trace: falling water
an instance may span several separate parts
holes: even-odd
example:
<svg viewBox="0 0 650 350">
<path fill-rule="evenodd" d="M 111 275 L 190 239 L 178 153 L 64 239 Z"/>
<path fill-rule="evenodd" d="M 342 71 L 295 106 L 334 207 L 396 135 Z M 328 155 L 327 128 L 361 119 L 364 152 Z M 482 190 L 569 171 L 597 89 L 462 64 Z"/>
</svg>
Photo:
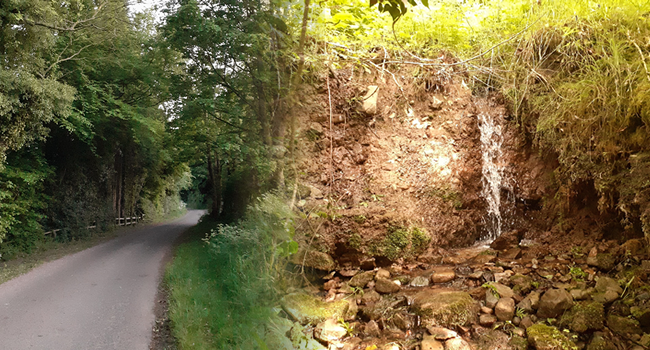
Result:
<svg viewBox="0 0 650 350">
<path fill-rule="evenodd" d="M 484 218 L 486 226 L 487 232 L 483 239 L 491 241 L 501 235 L 504 223 L 502 215 L 502 203 L 501 188 L 508 187 L 504 170 L 503 153 L 502 146 L 503 142 L 502 127 L 497 122 L 493 116 L 482 112 L 478 117 L 480 134 L 482 157 L 482 188 L 481 195 L 485 200 L 487 204 L 487 214 Z"/>
</svg>

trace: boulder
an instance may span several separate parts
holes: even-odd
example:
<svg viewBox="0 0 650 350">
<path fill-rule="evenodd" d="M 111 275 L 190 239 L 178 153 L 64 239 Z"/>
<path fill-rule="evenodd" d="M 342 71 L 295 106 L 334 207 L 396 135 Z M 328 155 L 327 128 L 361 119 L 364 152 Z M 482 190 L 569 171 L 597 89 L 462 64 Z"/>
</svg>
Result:
<svg viewBox="0 0 650 350">
<path fill-rule="evenodd" d="M 543 318 L 555 318 L 562 314 L 566 310 L 567 310 L 573 306 L 573 300 L 570 294 L 565 289 L 550 289 L 541 296 L 537 313 L 537 316 Z"/>
<path fill-rule="evenodd" d="M 421 315 L 421 321 L 424 326 L 433 326 L 437 325 L 449 328 L 457 326 L 464 326 L 476 321 L 477 314 L 479 310 L 479 306 L 469 294 L 465 292 L 455 291 L 446 291 L 426 290 L 415 295 L 413 299 L 412 307 L 416 314 Z"/>
<path fill-rule="evenodd" d="M 400 285 L 388 279 L 382 278 L 377 278 L 375 284 L 375 290 L 380 293 L 387 294 L 395 293 L 399 291 L 401 289 Z"/>
<path fill-rule="evenodd" d="M 570 340 L 560 331 L 554 327 L 541 324 L 535 324 L 527 329 L 528 341 L 536 350 L 574 350 L 578 347 Z"/>
<path fill-rule="evenodd" d="M 344 317 L 349 307 L 348 301 L 344 300 L 338 300 L 330 302 L 325 302 L 318 298 L 306 293 L 293 293 L 285 296 L 281 301 L 281 305 L 284 311 L 293 319 L 302 324 L 310 324 L 314 325 L 323 322 L 327 319 L 331 318 L 336 319 Z"/>
<path fill-rule="evenodd" d="M 621 255 L 641 255 L 645 254 L 646 250 L 645 249 L 645 245 L 642 239 L 630 239 L 623 244 L 619 247 L 618 252 Z"/>
<path fill-rule="evenodd" d="M 514 299 L 510 298 L 500 298 L 495 307 L 495 315 L 499 321 L 510 321 L 514 317 L 515 311 L 515 303 Z"/>
<path fill-rule="evenodd" d="M 347 335 L 347 330 L 342 326 L 334 319 L 328 319 L 323 322 L 319 323 L 314 330 L 314 338 L 322 342 L 327 343 L 341 339 Z"/>
<path fill-rule="evenodd" d="M 529 292 L 533 289 L 533 279 L 529 276 L 524 275 L 520 274 L 515 274 L 509 278 L 510 285 L 513 285 L 513 292 L 523 295 Z"/>
<path fill-rule="evenodd" d="M 591 253 L 587 258 L 587 264 L 598 268 L 603 271 L 608 271 L 613 269 L 615 265 L 615 257 L 610 254 L 601 253 L 591 257 Z"/>
<path fill-rule="evenodd" d="M 517 246 L 523 236 L 524 232 L 521 230 L 513 230 L 508 232 L 503 233 L 498 237 L 490 244 L 490 248 L 497 250 L 505 250 Z"/>
<path fill-rule="evenodd" d="M 313 268 L 319 270 L 328 271 L 335 270 L 336 264 L 330 255 L 319 251 L 311 250 L 299 249 L 299 251 L 291 256 L 291 263 L 298 265 L 302 265 Z"/>
<path fill-rule="evenodd" d="M 361 288 L 365 288 L 368 283 L 374 279 L 375 275 L 374 271 L 367 271 L 355 275 L 349 282 L 348 284 L 353 287 Z"/>
<path fill-rule="evenodd" d="M 601 330 L 604 326 L 604 304 L 593 301 L 587 302 L 582 301 L 575 304 L 570 310 L 563 314 L 559 324 L 560 326 L 568 328 L 577 333 L 583 333 L 592 330 Z"/>
<path fill-rule="evenodd" d="M 443 343 L 435 339 L 435 337 L 428 335 L 424 335 L 420 348 L 422 350 L 444 350 L 444 346 Z"/>
<path fill-rule="evenodd" d="M 619 297 L 623 290 L 616 280 L 612 278 L 606 277 L 599 277 L 596 282 L 595 291 L 591 296 L 593 300 L 604 304 L 608 304 L 614 301 Z"/>
</svg>

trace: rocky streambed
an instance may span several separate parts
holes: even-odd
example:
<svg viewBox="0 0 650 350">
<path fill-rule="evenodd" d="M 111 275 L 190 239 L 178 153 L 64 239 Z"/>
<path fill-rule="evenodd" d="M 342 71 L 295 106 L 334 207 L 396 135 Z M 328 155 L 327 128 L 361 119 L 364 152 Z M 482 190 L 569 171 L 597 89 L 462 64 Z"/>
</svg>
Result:
<svg viewBox="0 0 650 350">
<path fill-rule="evenodd" d="M 647 278 L 650 268 L 645 241 L 638 239 L 629 240 L 621 245 L 614 241 L 604 241 L 589 245 L 567 247 L 553 251 L 530 242 L 519 242 L 516 233 L 503 235 L 489 247 L 479 247 L 425 254 L 411 262 L 394 263 L 389 266 L 377 267 L 370 261 L 357 266 L 337 266 L 317 252 L 305 251 L 301 263 L 322 269 L 322 278 L 308 286 L 292 290 L 283 298 L 267 337 L 269 349 L 379 349 L 462 350 L 477 349 L 598 350 L 647 349 L 650 344 L 650 286 Z"/>
</svg>

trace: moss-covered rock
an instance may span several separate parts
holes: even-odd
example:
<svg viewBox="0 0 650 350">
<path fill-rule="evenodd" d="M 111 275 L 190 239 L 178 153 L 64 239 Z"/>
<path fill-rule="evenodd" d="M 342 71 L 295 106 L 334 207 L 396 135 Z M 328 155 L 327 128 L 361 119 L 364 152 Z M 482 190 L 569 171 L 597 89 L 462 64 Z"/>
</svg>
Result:
<svg viewBox="0 0 650 350">
<path fill-rule="evenodd" d="M 421 316 L 422 324 L 426 326 L 437 326 L 450 327 L 467 325 L 476 321 L 479 306 L 469 294 L 465 292 L 455 291 L 436 291 L 428 290 L 419 293 L 414 296 L 414 300 L 412 306 L 415 312 Z"/>
<path fill-rule="evenodd" d="M 580 302 L 576 304 L 568 311 L 563 315 L 560 321 L 560 326 L 568 328 L 579 333 L 583 333 L 589 330 L 598 330 L 604 328 L 604 319 L 605 317 L 603 304 L 593 301 L 589 302 Z"/>
<path fill-rule="evenodd" d="M 627 336 L 629 334 L 642 334 L 643 332 L 639 326 L 639 322 L 633 319 L 610 314 L 607 318 L 607 325 L 613 332 L 623 336 Z"/>
<path fill-rule="evenodd" d="M 524 275 L 520 274 L 516 274 L 511 276 L 509 280 L 513 288 L 512 288 L 514 292 L 519 294 L 524 295 L 533 290 L 534 288 L 532 283 L 533 279 L 529 276 Z"/>
<path fill-rule="evenodd" d="M 315 325 L 329 318 L 337 319 L 343 317 L 348 310 L 349 304 L 347 300 L 340 300 L 329 302 L 324 302 L 321 299 L 306 293 L 294 293 L 286 296 L 282 299 L 281 303 L 283 310 L 289 314 L 294 319 L 302 324 L 310 324 Z"/>
<path fill-rule="evenodd" d="M 508 342 L 508 346 L 513 350 L 526 350 L 528 347 L 528 343 L 527 339 L 522 337 L 518 335 L 512 335 L 512 336 Z"/>
<path fill-rule="evenodd" d="M 535 349 L 540 350 L 577 350 L 577 346 L 560 331 L 554 327 L 541 324 L 535 324 L 527 329 L 528 341 Z"/>
<path fill-rule="evenodd" d="M 353 278 L 349 281 L 349 285 L 353 287 L 361 288 L 365 288 L 365 287 L 369 282 L 373 280 L 375 276 L 375 272 L 373 271 L 368 271 L 357 274 Z"/>
<path fill-rule="evenodd" d="M 313 250 L 300 249 L 299 251 L 291 256 L 291 263 L 298 265 L 301 265 L 319 270 L 328 271 L 334 270 L 336 268 L 336 264 L 330 255 L 325 253 Z"/>
<path fill-rule="evenodd" d="M 594 333 L 594 335 L 587 347 L 586 350 L 617 350 L 617 347 L 611 341 L 607 339 L 600 333 Z"/>
</svg>

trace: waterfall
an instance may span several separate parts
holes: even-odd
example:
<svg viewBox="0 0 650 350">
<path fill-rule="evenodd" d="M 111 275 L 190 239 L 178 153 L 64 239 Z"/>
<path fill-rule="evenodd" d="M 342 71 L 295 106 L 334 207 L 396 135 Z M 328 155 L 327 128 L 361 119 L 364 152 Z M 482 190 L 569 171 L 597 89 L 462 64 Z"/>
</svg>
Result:
<svg viewBox="0 0 650 350">
<path fill-rule="evenodd" d="M 480 132 L 480 136 L 482 157 L 482 186 L 481 195 L 485 200 L 487 204 L 487 212 L 484 217 L 484 221 L 487 232 L 483 238 L 485 241 L 491 241 L 500 236 L 504 227 L 504 221 L 502 209 L 504 198 L 502 198 L 502 188 L 509 188 L 510 186 L 506 178 L 502 146 L 503 142 L 502 127 L 498 122 L 495 117 L 487 113 L 482 113 L 478 115 L 478 124 Z"/>
</svg>

